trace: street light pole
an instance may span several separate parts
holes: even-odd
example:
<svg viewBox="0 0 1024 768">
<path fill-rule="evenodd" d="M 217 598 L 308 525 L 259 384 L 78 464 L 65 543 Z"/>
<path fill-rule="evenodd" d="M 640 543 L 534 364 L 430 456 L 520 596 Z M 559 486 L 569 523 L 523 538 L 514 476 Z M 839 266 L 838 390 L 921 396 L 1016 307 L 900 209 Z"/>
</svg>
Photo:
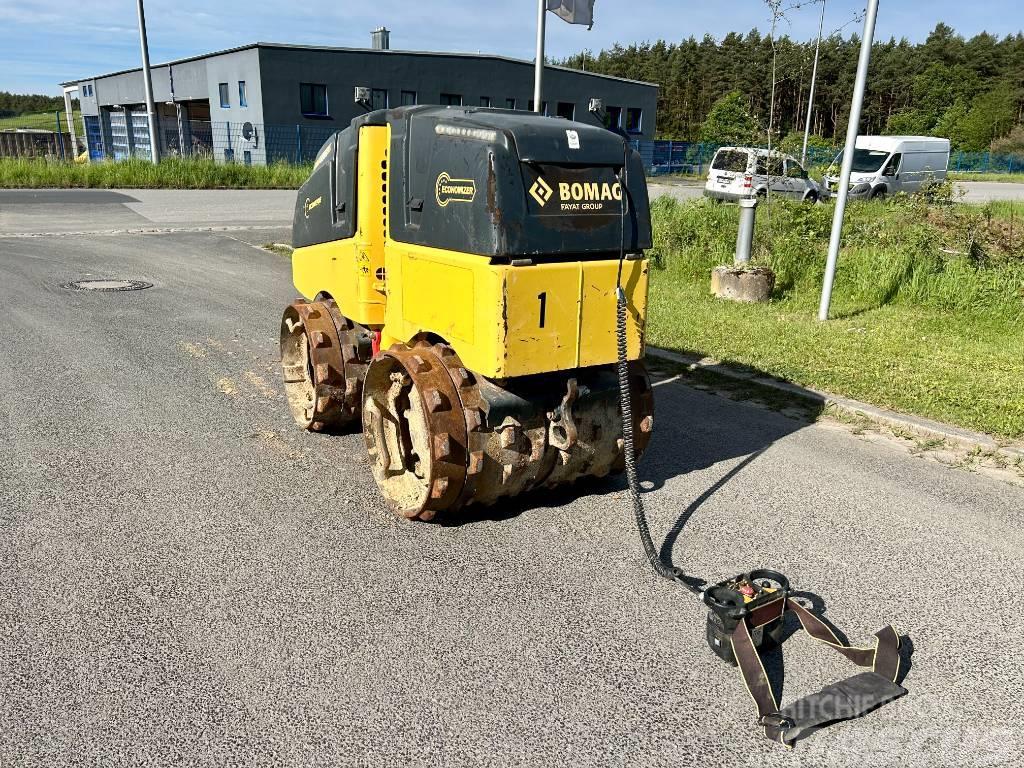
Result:
<svg viewBox="0 0 1024 768">
<path fill-rule="evenodd" d="M 543 112 L 542 101 L 542 94 L 546 25 L 546 0 L 538 0 L 537 34 L 535 70 L 534 105 L 534 111 L 538 113 Z"/>
<path fill-rule="evenodd" d="M 807 151 L 811 126 L 812 116 L 819 59 L 820 46 L 822 38 L 826 3 L 826 0 L 820 0 L 822 6 L 819 27 L 819 31 L 816 45 L 813 69 L 809 95 L 804 137 L 802 155 L 802 164 L 805 168 L 807 164 Z"/>
<path fill-rule="evenodd" d="M 843 221 L 849 193 L 849 186 L 861 115 L 877 15 L 879 0 L 868 0 L 864 31 L 861 47 L 843 158 L 841 173 L 837 192 L 838 196 L 834 213 L 825 275 L 818 316 L 820 322 L 828 319 L 832 291 L 841 241 Z"/>
<path fill-rule="evenodd" d="M 140 37 L 143 74 L 151 154 L 152 163 L 159 163 L 159 149 L 157 139 L 156 115 L 150 66 L 150 62 L 143 4 L 143 0 L 137 0 L 137 9 Z M 130 122 L 128 129 L 131 130 Z"/>
</svg>

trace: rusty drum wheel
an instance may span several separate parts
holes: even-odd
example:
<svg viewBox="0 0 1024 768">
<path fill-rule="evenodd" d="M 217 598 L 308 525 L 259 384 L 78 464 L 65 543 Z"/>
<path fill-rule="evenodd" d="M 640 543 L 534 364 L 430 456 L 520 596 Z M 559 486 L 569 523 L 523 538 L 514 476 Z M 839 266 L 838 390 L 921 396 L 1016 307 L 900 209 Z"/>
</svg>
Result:
<svg viewBox="0 0 1024 768">
<path fill-rule="evenodd" d="M 456 386 L 446 365 L 430 346 L 423 345 L 412 348 L 397 344 L 371 361 L 364 380 L 362 413 L 365 439 L 374 477 L 384 497 L 404 516 L 411 519 L 430 520 L 453 505 L 460 496 L 466 478 L 466 423 Z"/>
<path fill-rule="evenodd" d="M 358 392 L 360 381 L 353 377 L 346 378 L 346 365 L 341 336 L 349 331 L 349 324 L 338 312 L 333 300 L 310 302 L 300 299 L 288 306 L 283 315 L 280 332 L 281 361 L 287 398 L 292 416 L 301 428 L 313 431 L 342 426 L 358 418 Z"/>
</svg>

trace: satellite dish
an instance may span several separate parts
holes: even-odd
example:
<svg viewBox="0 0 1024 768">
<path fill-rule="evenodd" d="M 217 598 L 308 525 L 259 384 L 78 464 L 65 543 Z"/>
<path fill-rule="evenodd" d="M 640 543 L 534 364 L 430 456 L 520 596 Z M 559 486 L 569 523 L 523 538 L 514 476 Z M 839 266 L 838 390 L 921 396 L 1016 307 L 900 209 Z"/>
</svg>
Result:
<svg viewBox="0 0 1024 768">
<path fill-rule="evenodd" d="M 255 146 L 258 142 L 258 137 L 257 132 L 253 124 L 247 121 L 242 126 L 241 131 L 241 135 L 244 140 Z"/>
</svg>

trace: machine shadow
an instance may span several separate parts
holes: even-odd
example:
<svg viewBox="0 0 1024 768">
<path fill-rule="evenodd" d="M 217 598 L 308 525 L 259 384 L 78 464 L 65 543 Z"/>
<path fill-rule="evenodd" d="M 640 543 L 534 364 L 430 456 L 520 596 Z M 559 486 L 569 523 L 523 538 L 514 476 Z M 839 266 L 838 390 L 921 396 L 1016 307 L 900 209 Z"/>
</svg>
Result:
<svg viewBox="0 0 1024 768">
<path fill-rule="evenodd" d="M 776 442 L 812 424 L 823 410 L 823 403 L 800 400 L 769 390 L 751 390 L 752 385 L 728 383 L 720 395 L 706 390 L 718 388 L 712 383 L 676 381 L 671 378 L 675 368 L 658 363 L 652 372 L 655 391 L 654 432 L 651 443 L 638 467 L 645 491 L 656 490 L 673 478 L 713 466 L 721 462 L 743 457 L 741 462 L 692 501 L 673 528 L 676 538 L 691 514 Z M 769 376 L 755 371 L 754 376 Z M 729 385 L 738 387 L 730 392 Z"/>
<path fill-rule="evenodd" d="M 742 461 L 702 492 L 680 513 L 661 548 L 662 558 L 671 563 L 671 550 L 690 517 L 707 501 L 777 441 L 813 423 L 823 406 L 812 402 L 800 403 L 800 416 L 785 415 L 777 410 L 700 390 L 688 383 L 673 378 L 674 371 L 659 364 L 652 374 L 655 396 L 654 435 L 638 467 L 642 488 L 645 493 L 660 489 L 671 479 L 730 460 L 743 457 Z M 448 526 L 461 526 L 483 521 L 498 521 L 512 519 L 532 509 L 560 507 L 584 496 L 620 493 L 627 487 L 623 474 L 603 478 L 583 478 L 572 485 L 549 489 L 538 489 L 497 503 L 489 507 L 472 506 L 440 524 Z"/>
<path fill-rule="evenodd" d="M 679 513 L 660 545 L 659 555 L 665 563 L 672 565 L 672 551 L 691 517 L 708 501 L 756 462 L 773 444 L 814 423 L 824 405 L 801 401 L 798 414 L 789 412 L 790 403 L 756 404 L 743 400 L 744 392 L 727 396 L 694 387 L 692 381 L 675 381 L 670 369 L 655 372 L 655 427 L 652 441 L 638 467 L 644 493 L 660 489 L 675 478 L 725 462 L 735 462 L 727 471 L 697 493 Z M 471 508 L 451 524 L 462 525 L 479 521 L 510 519 L 533 509 L 558 507 L 588 495 L 623 493 L 627 483 L 623 475 L 601 479 L 590 478 L 562 488 L 534 491 L 487 508 Z M 786 642 L 803 628 L 795 615 L 787 611 L 779 643 L 763 650 L 762 659 L 767 677 L 778 701 L 784 702 Z M 802 590 L 794 592 L 791 597 L 824 622 L 841 642 L 849 642 L 848 636 L 828 619 L 826 600 L 816 593 Z M 903 634 L 900 647 L 901 663 L 896 683 L 900 685 L 910 669 L 914 647 L 910 638 Z M 823 728 L 825 724 L 801 735 L 801 742 Z"/>
</svg>

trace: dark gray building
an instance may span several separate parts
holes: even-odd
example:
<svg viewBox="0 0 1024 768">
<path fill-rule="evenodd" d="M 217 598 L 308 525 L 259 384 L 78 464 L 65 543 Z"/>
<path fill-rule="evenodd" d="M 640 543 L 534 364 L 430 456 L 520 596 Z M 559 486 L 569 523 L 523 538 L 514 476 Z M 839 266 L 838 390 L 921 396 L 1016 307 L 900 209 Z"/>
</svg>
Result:
<svg viewBox="0 0 1024 768">
<path fill-rule="evenodd" d="M 386 29 L 374 31 L 374 49 L 357 49 L 257 43 L 151 67 L 162 155 L 191 154 L 257 164 L 279 160 L 310 160 L 327 137 L 367 109 L 416 104 L 479 106 L 532 110 L 533 63 L 495 55 L 388 50 Z M 77 89 L 91 158 L 149 156 L 149 142 L 141 68 L 63 83 L 65 90 Z M 587 109 L 591 98 L 601 98 L 606 106 L 606 123 L 640 140 L 654 137 L 658 90 L 654 84 L 548 66 L 544 75 L 545 112 L 586 122 L 599 122 Z M 354 103 L 355 88 L 369 88 L 367 107 Z"/>
</svg>

